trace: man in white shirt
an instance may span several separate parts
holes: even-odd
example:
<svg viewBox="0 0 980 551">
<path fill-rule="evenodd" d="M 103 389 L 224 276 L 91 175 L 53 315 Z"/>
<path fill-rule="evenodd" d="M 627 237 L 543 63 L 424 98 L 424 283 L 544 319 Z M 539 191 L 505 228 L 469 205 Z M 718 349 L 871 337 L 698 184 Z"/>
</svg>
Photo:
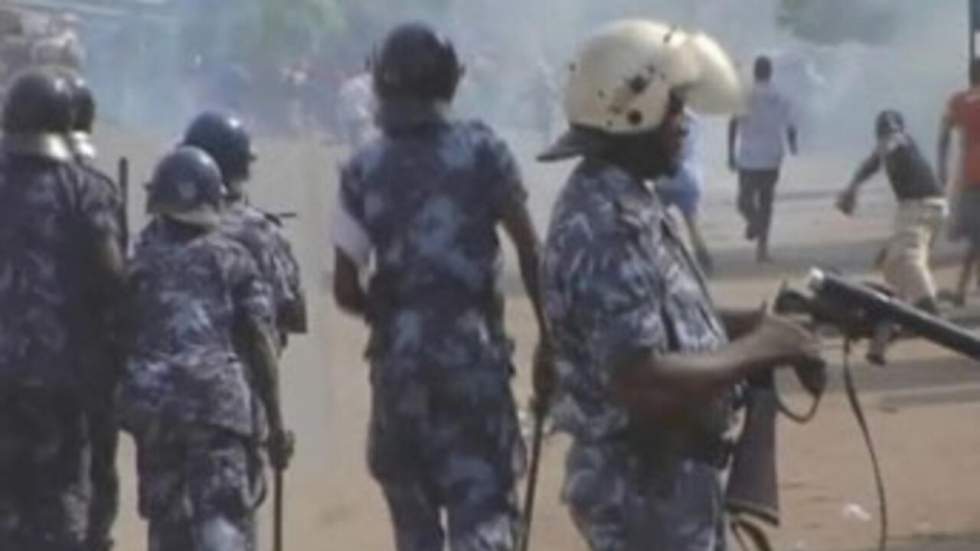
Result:
<svg viewBox="0 0 980 551">
<path fill-rule="evenodd" d="M 789 101 L 771 85 L 772 63 L 768 57 L 761 56 L 756 59 L 754 67 L 755 85 L 748 98 L 747 108 L 744 114 L 732 119 L 729 128 L 729 167 L 739 175 L 738 209 L 747 222 L 745 237 L 750 240 L 757 240 L 756 260 L 761 263 L 771 261 L 768 248 L 775 189 L 787 142 L 791 154 L 797 154 L 796 130 Z"/>
<path fill-rule="evenodd" d="M 347 79 L 342 85 L 339 91 L 338 97 L 337 118 L 340 123 L 343 140 L 353 149 L 363 146 L 378 135 L 374 125 L 374 116 L 376 105 L 370 69 L 370 63 L 365 70 Z"/>
</svg>

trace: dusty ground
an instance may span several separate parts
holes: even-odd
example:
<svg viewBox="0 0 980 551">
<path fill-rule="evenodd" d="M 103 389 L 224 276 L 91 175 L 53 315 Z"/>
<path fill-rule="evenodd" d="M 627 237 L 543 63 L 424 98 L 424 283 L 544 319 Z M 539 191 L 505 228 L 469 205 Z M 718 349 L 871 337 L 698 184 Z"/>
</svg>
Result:
<svg viewBox="0 0 980 551">
<path fill-rule="evenodd" d="M 390 527 L 379 493 L 365 471 L 363 456 L 368 397 L 365 364 L 360 354 L 367 334 L 361 322 L 342 316 L 323 293 L 324 269 L 330 262 L 327 219 L 336 185 L 336 162 L 342 153 L 310 143 L 262 142 L 253 195 L 257 203 L 272 211 L 297 211 L 301 216 L 286 223 L 302 262 L 312 310 L 312 332 L 305 338 L 295 340 L 284 359 L 283 377 L 287 419 L 298 435 L 298 454 L 287 478 L 287 549 L 391 549 Z M 908 342 L 893 351 L 894 364 L 885 370 L 857 363 L 859 383 L 884 468 L 889 495 L 893 549 L 955 551 L 980 549 L 980 414 L 980 367 L 923 343 Z M 705 205 L 706 232 L 720 269 L 713 286 L 719 303 L 750 306 L 772 297 L 782 280 L 798 278 L 813 264 L 840 266 L 852 272 L 865 272 L 890 223 L 890 201 L 881 183 L 868 196 L 857 220 L 849 220 L 829 210 L 829 193 L 845 180 L 856 157 L 816 156 L 788 166 L 781 187 L 774 242 L 776 264 L 760 269 L 750 262 L 751 250 L 738 236 L 742 233 L 732 207 L 734 178 L 714 170 Z M 776 536 L 779 550 L 873 550 L 877 525 L 877 508 L 869 462 L 839 386 L 839 370 L 834 370 L 834 385 L 816 421 L 804 428 L 783 423 L 780 430 L 784 527 Z M 548 442 L 543 461 L 533 545 L 536 549 L 584 550 L 558 500 L 565 442 L 560 436 Z M 142 202 L 141 185 L 154 158 L 170 140 L 106 134 L 101 136 L 106 165 L 122 154 L 131 157 L 134 167 L 131 203 L 134 228 L 138 228 Z M 145 527 L 135 514 L 133 451 L 127 438 L 119 457 L 123 482 L 123 510 L 117 530 L 121 550 L 145 549 Z M 538 223 L 544 227 L 550 202 L 569 166 L 542 167 L 531 162 L 530 153 L 522 155 Z M 508 324 L 518 343 L 518 366 L 526 366 L 534 332 L 529 310 L 511 271 L 508 288 L 513 289 Z M 939 271 L 940 281 L 949 286 L 954 276 L 949 264 L 955 250 L 944 244 L 939 257 L 946 267 Z M 521 403 L 527 399 L 526 369 L 514 384 Z M 838 343 L 829 342 L 828 354 L 839 365 Z M 848 508 L 868 512 L 869 521 L 844 512 Z M 262 534 L 263 548 L 268 548 L 269 534 L 267 522 Z M 267 506 L 261 512 L 264 522 L 272 513 Z"/>
</svg>

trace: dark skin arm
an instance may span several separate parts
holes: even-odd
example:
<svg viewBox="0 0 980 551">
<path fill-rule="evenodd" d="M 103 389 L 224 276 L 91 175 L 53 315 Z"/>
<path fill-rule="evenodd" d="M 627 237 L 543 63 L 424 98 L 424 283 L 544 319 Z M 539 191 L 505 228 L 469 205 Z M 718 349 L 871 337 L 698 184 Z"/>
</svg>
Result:
<svg viewBox="0 0 980 551">
<path fill-rule="evenodd" d="M 847 215 L 851 215 L 856 207 L 857 195 L 860 187 L 879 171 L 882 165 L 881 157 L 877 151 L 873 151 L 871 155 L 862 162 L 852 178 L 851 183 L 838 196 L 836 202 L 837 208 Z"/>
<path fill-rule="evenodd" d="M 532 305 L 539 329 L 539 333 L 542 339 L 547 339 L 545 319 L 541 305 L 538 275 L 539 263 L 539 240 L 530 215 L 525 204 L 518 202 L 510 202 L 502 209 L 501 218 L 502 226 L 514 245 L 517 253 L 522 279 Z"/>
<path fill-rule="evenodd" d="M 787 140 L 789 147 L 789 151 L 794 155 L 796 155 L 798 151 L 798 147 L 797 136 L 798 135 L 796 127 L 792 125 L 787 127 Z"/>
<path fill-rule="evenodd" d="M 539 268 L 539 241 L 529 211 L 524 203 L 515 201 L 504 205 L 501 214 L 501 221 L 505 231 L 513 243 L 517 252 L 522 279 L 532 305 L 539 329 L 539 339 L 534 358 L 533 381 L 538 406 L 542 406 L 553 391 L 554 383 L 553 354 L 552 345 L 540 299 Z"/>
<path fill-rule="evenodd" d="M 363 317 L 366 313 L 366 293 L 361 284 L 359 271 L 354 261 L 340 248 L 335 248 L 335 262 L 333 288 L 334 299 L 340 308 L 348 314 Z"/>
<path fill-rule="evenodd" d="M 867 181 L 879 171 L 881 167 L 881 156 L 875 151 L 862 162 L 852 178 L 848 191 L 852 193 L 856 193 L 859 187 Z"/>
<path fill-rule="evenodd" d="M 766 315 L 765 306 L 755 309 L 746 309 L 726 308 L 720 309 L 718 313 L 724 326 L 729 339 L 733 340 L 741 338 L 757 328 Z"/>
<path fill-rule="evenodd" d="M 735 148 L 738 132 L 738 125 L 739 123 L 737 118 L 732 118 L 729 123 L 728 130 L 728 150 L 729 168 L 733 171 L 737 169 L 735 158 Z"/>
<path fill-rule="evenodd" d="M 636 351 L 621 358 L 616 364 L 615 395 L 624 403 L 634 417 L 651 423 L 674 422 L 685 419 L 706 401 L 752 374 L 782 366 L 806 368 L 820 363 L 819 343 L 815 337 L 794 323 L 772 316 L 765 316 L 754 330 L 732 341 L 728 345 L 711 352 L 677 354 L 653 354 L 648 351 Z"/>
<path fill-rule="evenodd" d="M 266 410 L 271 430 L 270 441 L 270 459 L 277 470 L 286 469 L 291 452 L 291 439 L 285 430 L 281 407 L 276 346 L 274 337 L 253 321 L 249 320 L 242 325 L 244 341 L 249 347 L 249 361 L 245 362 L 255 386 L 255 390 Z"/>
</svg>

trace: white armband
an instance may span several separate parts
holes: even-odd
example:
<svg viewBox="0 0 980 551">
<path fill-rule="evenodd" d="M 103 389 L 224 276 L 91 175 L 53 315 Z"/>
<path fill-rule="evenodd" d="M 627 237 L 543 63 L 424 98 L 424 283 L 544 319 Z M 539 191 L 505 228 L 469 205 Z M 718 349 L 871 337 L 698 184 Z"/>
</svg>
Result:
<svg viewBox="0 0 980 551">
<path fill-rule="evenodd" d="M 335 206 L 332 218 L 332 236 L 334 246 L 343 251 L 361 270 L 368 266 L 373 246 L 367 233 L 362 226 L 343 206 L 339 200 Z"/>
</svg>

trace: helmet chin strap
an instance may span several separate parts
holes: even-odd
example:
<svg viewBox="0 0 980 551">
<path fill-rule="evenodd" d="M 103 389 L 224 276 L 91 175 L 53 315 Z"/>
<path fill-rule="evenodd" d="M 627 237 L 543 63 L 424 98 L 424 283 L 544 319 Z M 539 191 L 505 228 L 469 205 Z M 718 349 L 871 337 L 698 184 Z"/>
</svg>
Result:
<svg viewBox="0 0 980 551">
<path fill-rule="evenodd" d="M 665 149 L 658 136 L 656 130 L 641 134 L 609 136 L 609 144 L 595 155 L 597 157 L 616 165 L 643 180 L 652 180 L 669 174 L 675 170 L 667 156 Z"/>
</svg>

